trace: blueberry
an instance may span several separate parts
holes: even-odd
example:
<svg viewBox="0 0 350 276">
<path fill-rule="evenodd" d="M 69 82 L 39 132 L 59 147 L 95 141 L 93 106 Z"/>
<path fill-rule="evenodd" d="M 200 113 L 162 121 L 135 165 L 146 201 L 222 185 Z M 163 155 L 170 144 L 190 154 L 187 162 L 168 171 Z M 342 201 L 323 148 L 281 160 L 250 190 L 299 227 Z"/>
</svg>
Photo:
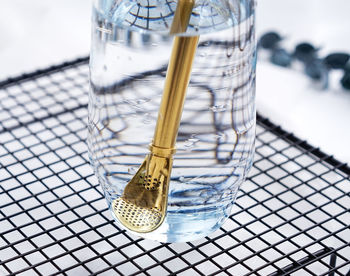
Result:
<svg viewBox="0 0 350 276">
<path fill-rule="evenodd" d="M 270 59 L 271 62 L 276 65 L 284 67 L 289 67 L 291 64 L 292 60 L 292 56 L 284 49 L 274 49 L 272 53 Z"/>
<path fill-rule="evenodd" d="M 330 54 L 324 58 L 324 63 L 329 67 L 327 68 L 336 69 L 344 69 L 346 65 L 350 58 L 350 55 L 346 53 L 334 53 Z"/>
<path fill-rule="evenodd" d="M 313 59 L 316 55 L 316 52 L 319 50 L 309 43 L 305 42 L 299 44 L 295 47 L 294 56 L 297 59 L 303 62 L 307 62 Z"/>
<path fill-rule="evenodd" d="M 314 59 L 310 61 L 305 65 L 305 73 L 311 78 L 315 80 L 320 80 L 325 72 L 329 73 L 328 72 L 327 68 L 323 62 L 319 59 Z"/>
<path fill-rule="evenodd" d="M 346 71 L 343 76 L 341 80 L 341 83 L 344 89 L 349 90 L 350 90 L 350 71 Z"/>
<path fill-rule="evenodd" d="M 272 49 L 276 48 L 278 44 L 282 39 L 280 35 L 278 33 L 274 32 L 268 32 L 261 36 L 261 37 L 258 44 L 259 44 L 259 46 L 265 49 Z"/>
<path fill-rule="evenodd" d="M 344 72 L 350 72 L 350 60 L 345 64 L 344 68 Z"/>
<path fill-rule="evenodd" d="M 327 67 L 321 59 L 314 59 L 310 61 L 305 65 L 305 73 L 312 79 L 320 82 L 323 89 L 329 88 L 328 87 L 328 69 Z"/>
</svg>

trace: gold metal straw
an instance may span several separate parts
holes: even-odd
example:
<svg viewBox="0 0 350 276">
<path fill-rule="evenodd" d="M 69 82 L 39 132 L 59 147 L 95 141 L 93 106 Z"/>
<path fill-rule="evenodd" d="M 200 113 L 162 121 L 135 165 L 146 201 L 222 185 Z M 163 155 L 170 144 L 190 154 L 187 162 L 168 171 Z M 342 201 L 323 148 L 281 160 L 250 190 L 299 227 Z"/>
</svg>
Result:
<svg viewBox="0 0 350 276">
<path fill-rule="evenodd" d="M 166 76 L 165 84 L 153 140 L 149 148 L 150 152 L 134 176 L 125 188 L 122 197 L 114 200 L 113 205 L 114 213 L 121 223 L 127 228 L 133 231 L 143 233 L 151 232 L 160 226 L 165 219 L 167 208 L 169 184 L 175 147 L 176 140 L 184 103 L 186 92 L 190 78 L 192 66 L 198 42 L 199 36 L 186 37 L 184 36 L 175 36 L 171 55 Z M 171 28 L 170 33 L 175 34 L 185 32 L 188 25 L 194 4 L 194 0 L 179 0 L 177 6 Z"/>
</svg>

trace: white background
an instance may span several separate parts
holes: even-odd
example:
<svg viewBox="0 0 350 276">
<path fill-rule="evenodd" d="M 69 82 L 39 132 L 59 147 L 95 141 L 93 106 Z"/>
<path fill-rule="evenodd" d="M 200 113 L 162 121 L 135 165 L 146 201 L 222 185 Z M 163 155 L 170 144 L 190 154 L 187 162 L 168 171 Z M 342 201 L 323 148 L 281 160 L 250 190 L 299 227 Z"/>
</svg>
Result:
<svg viewBox="0 0 350 276">
<path fill-rule="evenodd" d="M 64 61 L 87 55 L 89 51 L 90 39 L 90 16 L 91 0 L 0 0 L 0 80 Z M 350 152 L 349 148 L 350 134 L 349 122 L 350 116 L 350 91 L 346 92 L 340 88 L 339 81 L 342 72 L 332 72 L 330 89 L 322 91 L 303 74 L 301 68 L 285 69 L 273 65 L 268 62 L 260 54 L 257 75 L 257 103 L 258 111 L 276 123 L 329 154 L 333 155 L 341 161 L 350 163 Z M 320 48 L 320 57 L 332 51 L 343 51 L 350 52 L 350 0 L 258 0 L 257 15 L 257 29 L 258 36 L 268 30 L 278 30 L 285 38 L 283 46 L 291 51 L 297 42 L 310 41 Z"/>
</svg>

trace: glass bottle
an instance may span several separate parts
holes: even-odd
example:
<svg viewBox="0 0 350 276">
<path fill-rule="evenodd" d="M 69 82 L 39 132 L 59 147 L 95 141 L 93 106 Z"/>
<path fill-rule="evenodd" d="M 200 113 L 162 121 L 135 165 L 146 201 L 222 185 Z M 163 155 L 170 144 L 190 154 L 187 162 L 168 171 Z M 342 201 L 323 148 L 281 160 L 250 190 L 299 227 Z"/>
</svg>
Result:
<svg viewBox="0 0 350 276">
<path fill-rule="evenodd" d="M 156 125 L 169 61 L 175 37 L 188 37 L 199 36 L 176 142 L 176 153 L 173 157 L 173 164 L 169 185 L 166 218 L 158 228 L 148 233 L 133 232 L 139 236 L 164 242 L 182 242 L 194 240 L 208 235 L 221 226 L 230 214 L 239 188 L 247 175 L 253 160 L 255 133 L 255 79 L 256 57 L 255 24 L 255 0 L 195 0 L 185 31 L 174 34 L 170 32 L 177 6 L 181 0 L 93 0 L 92 41 L 90 60 L 90 77 L 91 87 L 89 96 L 88 145 L 91 163 L 102 187 L 109 207 L 119 226 L 125 228 L 118 220 L 113 202 L 121 198 L 126 187 L 135 174 L 148 153 Z"/>
</svg>

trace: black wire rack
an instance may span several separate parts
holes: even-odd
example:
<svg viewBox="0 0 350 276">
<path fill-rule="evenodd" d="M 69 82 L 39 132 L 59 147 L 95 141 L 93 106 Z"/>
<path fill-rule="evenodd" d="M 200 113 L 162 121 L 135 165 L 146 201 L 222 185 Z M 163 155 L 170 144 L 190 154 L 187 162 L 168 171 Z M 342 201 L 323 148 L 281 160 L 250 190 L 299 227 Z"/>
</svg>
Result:
<svg viewBox="0 0 350 276">
<path fill-rule="evenodd" d="M 289 275 L 350 275 L 350 168 L 275 125 L 260 115 L 256 116 L 258 120 L 255 163 L 247 180 L 243 185 L 231 216 L 221 228 L 210 236 L 194 242 L 171 244 L 165 244 L 136 237 L 118 228 L 109 213 L 103 194 L 88 162 L 85 142 L 88 94 L 88 58 L 82 58 L 77 60 L 0 82 L 0 275 Z"/>
</svg>

